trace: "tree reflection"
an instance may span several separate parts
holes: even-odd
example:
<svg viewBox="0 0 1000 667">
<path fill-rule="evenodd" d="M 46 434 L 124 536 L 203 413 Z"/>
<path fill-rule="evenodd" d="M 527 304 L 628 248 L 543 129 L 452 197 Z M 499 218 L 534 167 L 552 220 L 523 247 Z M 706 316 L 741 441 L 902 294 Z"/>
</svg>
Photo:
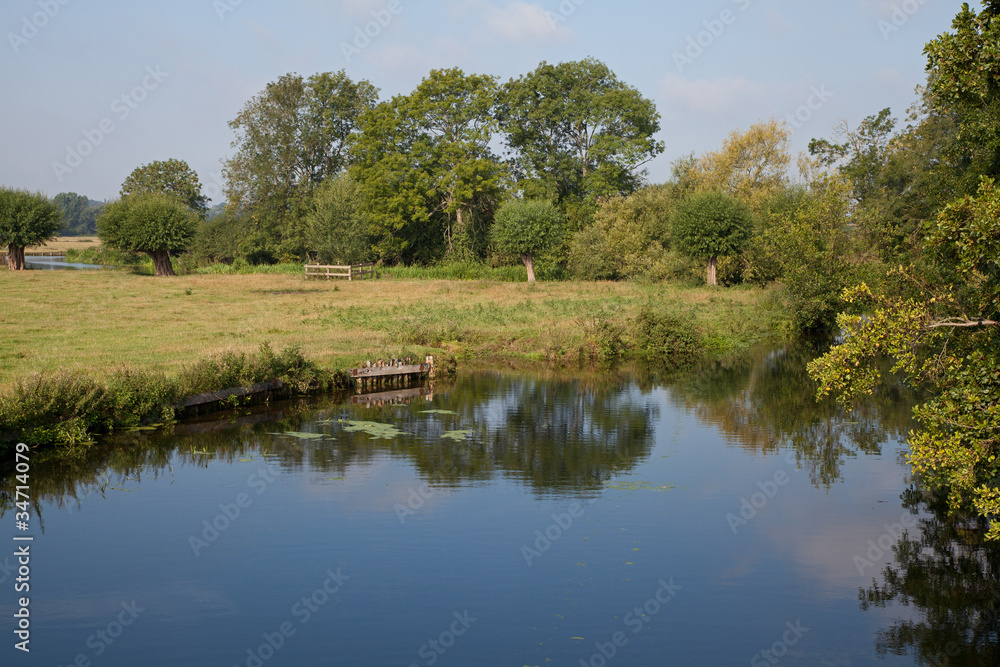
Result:
<svg viewBox="0 0 1000 667">
<path fill-rule="evenodd" d="M 730 443 L 752 453 L 773 453 L 791 447 L 806 466 L 815 485 L 827 487 L 842 479 L 842 468 L 846 459 L 863 454 L 879 454 L 891 435 L 902 439 L 912 426 L 910 407 L 914 404 L 911 392 L 901 385 L 890 380 L 881 385 L 876 400 L 856 406 L 850 414 L 831 400 L 817 402 L 815 385 L 806 373 L 806 364 L 820 352 L 815 346 L 803 343 L 734 360 L 709 362 L 671 384 L 671 397 L 676 404 L 694 413 L 701 420 L 718 428 Z"/>
<path fill-rule="evenodd" d="M 1000 665 L 1000 545 L 983 542 L 987 526 L 979 518 L 948 516 L 945 498 L 912 488 L 903 494 L 904 506 L 913 511 L 924 510 L 929 513 L 919 521 L 917 537 L 904 532 L 893 549 L 896 562 L 884 568 L 882 584 L 874 580 L 871 588 L 858 591 L 862 609 L 881 608 L 892 602 L 920 610 L 921 620 L 898 620 L 892 627 L 878 631 L 875 647 L 880 655 L 915 654 L 918 664 L 972 666 Z"/>
</svg>

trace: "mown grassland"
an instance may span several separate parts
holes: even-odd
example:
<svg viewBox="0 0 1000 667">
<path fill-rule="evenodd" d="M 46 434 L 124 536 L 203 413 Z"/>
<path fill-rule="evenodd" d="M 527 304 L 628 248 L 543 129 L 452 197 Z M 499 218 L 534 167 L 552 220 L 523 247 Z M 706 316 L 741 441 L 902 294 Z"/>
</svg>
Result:
<svg viewBox="0 0 1000 667">
<path fill-rule="evenodd" d="M 122 366 L 156 369 L 172 375 L 195 361 L 225 351 L 255 351 L 266 340 L 276 349 L 297 345 L 306 357 L 332 368 L 342 368 L 369 359 L 405 354 L 450 353 L 469 363 L 505 360 L 545 360 L 573 364 L 603 323 L 626 323 L 645 309 L 681 317 L 695 326 L 709 353 L 721 354 L 746 348 L 786 327 L 779 301 L 772 292 L 746 289 L 694 288 L 661 284 L 556 282 L 531 285 L 507 282 L 380 278 L 374 281 L 306 281 L 299 275 L 191 275 L 160 279 L 119 271 L 0 271 L 0 392 L 33 372 L 63 369 L 103 376 Z"/>
</svg>

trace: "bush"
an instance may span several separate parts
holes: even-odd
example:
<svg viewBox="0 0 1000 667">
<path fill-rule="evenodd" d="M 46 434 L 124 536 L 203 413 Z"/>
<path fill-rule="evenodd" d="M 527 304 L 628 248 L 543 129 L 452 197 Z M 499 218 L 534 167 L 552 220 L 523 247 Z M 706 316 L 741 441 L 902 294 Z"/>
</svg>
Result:
<svg viewBox="0 0 1000 667">
<path fill-rule="evenodd" d="M 704 352 L 696 331 L 689 323 L 682 319 L 668 314 L 660 314 L 645 310 L 638 315 L 632 326 L 637 353 L 652 362 L 672 369 L 684 367 L 696 361 Z"/>
</svg>

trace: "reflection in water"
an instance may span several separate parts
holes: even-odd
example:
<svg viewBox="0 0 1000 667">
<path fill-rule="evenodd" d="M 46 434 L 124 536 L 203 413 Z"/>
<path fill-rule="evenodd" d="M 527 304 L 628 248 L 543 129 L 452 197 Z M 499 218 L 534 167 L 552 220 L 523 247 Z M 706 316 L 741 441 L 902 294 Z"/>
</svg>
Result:
<svg viewBox="0 0 1000 667">
<path fill-rule="evenodd" d="M 799 461 L 807 466 L 814 484 L 826 488 L 842 479 L 842 468 L 846 458 L 879 453 L 891 436 L 902 440 L 912 427 L 911 410 L 914 400 L 912 393 L 897 383 L 883 382 L 876 400 L 859 405 L 850 414 L 830 399 L 818 403 L 815 398 L 816 386 L 806 373 L 806 364 L 823 351 L 810 345 L 802 344 L 775 350 L 760 351 L 755 355 L 731 361 L 709 363 L 674 384 L 672 394 L 677 405 L 693 411 L 704 421 L 719 428 L 731 443 L 751 453 L 772 453 L 788 448 L 793 449 Z"/>
<path fill-rule="evenodd" d="M 1000 545 L 983 542 L 983 536 L 988 527 L 979 517 L 967 518 L 948 516 L 945 500 L 912 487 L 903 494 L 904 505 L 912 511 L 927 510 L 931 514 L 919 521 L 918 530 L 903 534 L 893 548 L 896 562 L 884 569 L 882 583 L 873 580 L 872 586 L 859 592 L 862 609 L 881 608 L 892 602 L 920 610 L 922 616 L 916 620 L 900 620 L 888 629 L 879 630 L 875 646 L 881 656 L 914 654 L 921 663 L 930 665 L 993 666 L 1000 664 Z"/>
</svg>

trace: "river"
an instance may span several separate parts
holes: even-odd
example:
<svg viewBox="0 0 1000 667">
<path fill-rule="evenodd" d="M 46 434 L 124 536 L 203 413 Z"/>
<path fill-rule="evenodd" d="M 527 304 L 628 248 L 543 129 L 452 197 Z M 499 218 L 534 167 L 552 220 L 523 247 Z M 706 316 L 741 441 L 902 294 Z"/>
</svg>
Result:
<svg viewBox="0 0 1000 667">
<path fill-rule="evenodd" d="M 196 666 L 333 665 L 532 665 L 996 665 L 997 651 L 998 553 L 968 537 L 968 526 L 935 512 L 934 501 L 915 486 L 904 458 L 913 395 L 887 384 L 880 400 L 847 414 L 831 403 L 816 404 L 803 365 L 816 351 L 789 347 L 671 377 L 635 371 L 576 379 L 553 373 L 465 373 L 427 395 L 353 403 L 333 398 L 279 403 L 123 435 L 74 458 L 32 463 L 31 656 L 12 649 L 14 558 L 9 546 L 0 557 L 3 664 Z M 14 534 L 13 477 L 6 477 L 2 524 Z"/>
</svg>

